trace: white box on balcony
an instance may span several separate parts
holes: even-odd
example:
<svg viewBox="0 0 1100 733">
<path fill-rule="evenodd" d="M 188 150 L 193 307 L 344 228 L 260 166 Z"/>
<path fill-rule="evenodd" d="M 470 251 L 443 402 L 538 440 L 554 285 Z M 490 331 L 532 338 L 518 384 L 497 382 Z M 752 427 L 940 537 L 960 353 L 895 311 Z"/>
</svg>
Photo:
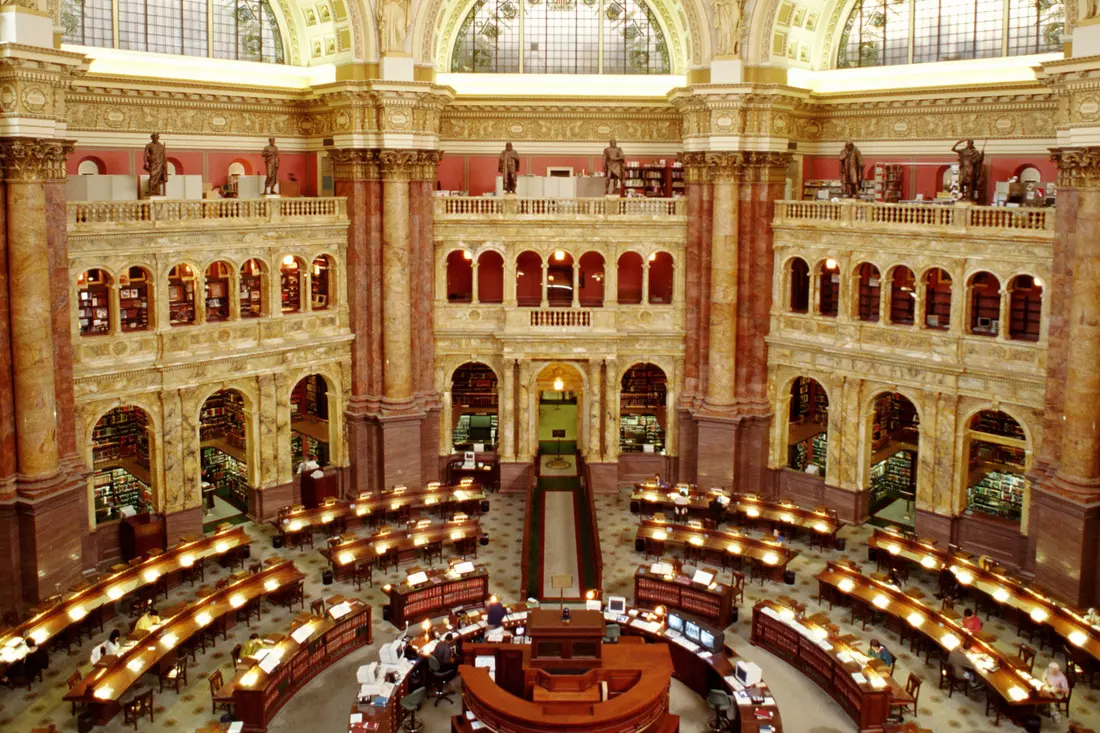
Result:
<svg viewBox="0 0 1100 733">
<path fill-rule="evenodd" d="M 203 180 L 201 175 L 169 175 L 167 182 L 165 194 L 167 199 L 176 200 L 201 200 L 203 192 Z M 140 180 L 140 188 L 143 198 L 148 198 L 148 175 L 141 175 Z"/>
<path fill-rule="evenodd" d="M 250 198 L 260 198 L 263 194 L 266 176 L 262 175 L 242 175 L 237 177 L 237 197 L 241 199 Z M 278 192 L 279 188 L 277 183 L 275 191 Z"/>
<path fill-rule="evenodd" d="M 128 201 L 137 199 L 137 181 L 133 175 L 109 175 L 71 175 L 67 177 L 66 187 L 67 201 Z"/>
</svg>

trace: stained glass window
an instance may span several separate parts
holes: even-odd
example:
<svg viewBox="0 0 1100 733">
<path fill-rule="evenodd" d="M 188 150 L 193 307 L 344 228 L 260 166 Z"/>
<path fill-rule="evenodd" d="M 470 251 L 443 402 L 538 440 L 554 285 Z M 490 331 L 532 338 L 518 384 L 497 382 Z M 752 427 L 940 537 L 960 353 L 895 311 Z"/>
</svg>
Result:
<svg viewBox="0 0 1100 733">
<path fill-rule="evenodd" d="M 267 0 L 116 0 L 63 0 L 62 15 L 64 42 L 79 45 L 114 48 L 179 55 L 200 56 L 271 63 L 285 63 L 282 40 L 276 19 Z M 117 37 L 113 31 L 112 7 L 117 7 Z M 208 38 L 208 18 L 212 18 L 213 38 Z"/>
<path fill-rule="evenodd" d="M 857 0 L 842 34 L 837 66 L 843 68 L 889 65 L 1033 54 L 1059 50 L 1064 23 L 1063 0 Z"/>
<path fill-rule="evenodd" d="M 651 10 L 640 0 L 477 0 L 461 26 L 452 53 L 451 72 L 583 74 L 670 74 L 669 54 L 663 35 Z"/>
</svg>

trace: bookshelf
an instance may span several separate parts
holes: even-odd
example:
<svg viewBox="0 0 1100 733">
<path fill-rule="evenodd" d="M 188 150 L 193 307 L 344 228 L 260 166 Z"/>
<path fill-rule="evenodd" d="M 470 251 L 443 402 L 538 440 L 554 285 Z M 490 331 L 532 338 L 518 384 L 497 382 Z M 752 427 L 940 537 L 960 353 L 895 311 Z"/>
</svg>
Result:
<svg viewBox="0 0 1100 733">
<path fill-rule="evenodd" d="M 944 271 L 939 269 L 934 269 L 927 275 L 925 294 L 925 327 L 944 330 L 948 329 L 950 325 L 951 307 L 951 281 Z"/>
<path fill-rule="evenodd" d="M 977 413 L 971 420 L 969 428 L 973 431 L 1025 441 L 1026 437 L 1022 428 L 1016 420 L 1002 412 L 988 410 Z"/>
<path fill-rule="evenodd" d="M 632 367 L 623 375 L 621 388 L 620 406 L 623 411 L 639 410 L 648 411 L 666 408 L 667 379 L 664 373 L 660 368 L 650 364 L 643 364 Z"/>
<path fill-rule="evenodd" d="M 195 279 L 193 270 L 185 263 L 172 268 L 168 277 L 169 322 L 171 326 L 188 325 L 195 323 Z"/>
<path fill-rule="evenodd" d="M 329 265 L 328 258 L 324 256 L 319 256 L 312 262 L 311 293 L 312 310 L 327 310 L 330 301 L 329 282 Z"/>
<path fill-rule="evenodd" d="M 994 471 L 984 473 L 981 479 L 967 489 L 967 511 L 995 516 L 1014 521 L 1019 521 L 1021 517 L 1024 490 L 1027 480 L 1023 475 Z"/>
<path fill-rule="evenodd" d="M 489 415 L 478 415 L 464 414 L 459 417 L 452 434 L 452 444 L 456 450 L 462 450 L 474 443 L 483 443 L 488 447 L 495 446 L 498 438 L 498 421 L 496 413 Z"/>
<path fill-rule="evenodd" d="M 229 302 L 230 272 L 228 266 L 222 262 L 215 262 L 207 268 L 205 280 L 205 310 L 207 322 L 219 322 L 229 320 Z"/>
<path fill-rule="evenodd" d="M 1034 279 L 1029 276 L 1019 276 L 1013 281 L 1014 286 L 1010 294 L 1009 337 L 1015 340 L 1035 341 L 1039 341 L 1042 303 L 1042 289 L 1034 283 Z"/>
<path fill-rule="evenodd" d="M 902 164 L 880 164 L 874 165 L 874 200 L 882 202 L 895 203 L 902 199 Z"/>
<path fill-rule="evenodd" d="M 661 604 L 670 609 L 679 609 L 689 613 L 720 629 L 725 629 L 731 623 L 733 608 L 731 586 L 720 584 L 713 591 L 699 584 L 691 582 L 689 578 L 680 576 L 670 580 L 650 572 L 648 568 L 643 566 L 636 571 L 635 576 L 634 605 L 642 607 L 654 607 Z"/>
<path fill-rule="evenodd" d="M 109 313 L 110 305 L 109 284 L 110 280 L 108 274 L 100 269 L 92 269 L 79 276 L 77 293 L 78 303 L 79 332 L 81 336 L 107 335 L 110 331 L 110 318 Z"/>
<path fill-rule="evenodd" d="M 96 523 L 119 519 L 119 509 L 126 505 L 133 506 L 138 513 L 151 509 L 152 503 L 148 427 L 148 417 L 144 411 L 134 405 L 112 409 L 97 422 L 92 433 L 94 505 Z"/>
<path fill-rule="evenodd" d="M 250 488 L 248 482 L 246 464 L 218 447 L 204 445 L 201 450 L 201 458 L 204 480 L 212 484 L 216 493 L 244 512 L 248 510 Z"/>
<path fill-rule="evenodd" d="M 409 589 L 405 583 L 394 583 L 389 592 L 391 611 L 391 622 L 400 629 L 407 623 L 411 625 L 424 619 L 448 614 L 454 609 L 460 607 L 483 606 L 489 596 L 488 582 L 489 578 L 487 570 L 481 566 L 477 566 L 475 573 L 452 579 L 442 572 L 432 573 L 427 584 L 418 589 Z"/>
<path fill-rule="evenodd" d="M 99 464 L 109 461 L 115 461 L 125 458 L 131 458 L 143 463 L 148 467 L 149 456 L 148 445 L 148 419 L 145 412 L 139 408 L 131 406 L 114 408 L 100 419 L 93 430 L 92 440 L 93 448 L 93 462 Z"/>
<path fill-rule="evenodd" d="M 878 322 L 880 318 L 881 279 L 878 269 L 869 263 L 863 263 L 858 269 L 858 282 L 857 309 L 858 317 L 861 321 L 872 322 Z"/>
<path fill-rule="evenodd" d="M 223 440 L 232 447 L 243 451 L 245 447 L 244 407 L 242 395 L 234 390 L 223 390 L 216 393 L 206 400 L 200 413 L 200 440 L 204 443 L 216 440 Z"/>
<path fill-rule="evenodd" d="M 916 428 L 919 424 L 918 416 L 910 402 L 898 393 L 890 393 L 881 396 L 875 401 L 872 423 L 872 450 L 876 452 L 886 447 L 887 443 L 893 439 L 898 431 L 908 428 Z"/>
<path fill-rule="evenodd" d="M 126 277 L 120 279 L 120 325 L 123 332 L 143 331 L 150 327 L 149 316 L 149 281 L 146 271 L 140 267 L 130 267 Z"/>
<path fill-rule="evenodd" d="M 455 447 L 477 442 L 492 446 L 497 442 L 498 384 L 496 375 L 487 365 L 477 362 L 469 362 L 459 367 L 453 374 L 451 383 L 452 413 L 454 417 L 452 440 Z"/>
<path fill-rule="evenodd" d="M 624 167 L 624 174 L 622 192 L 623 197 L 643 197 L 668 198 L 684 195 L 684 185 L 682 164 L 678 161 L 660 160 L 654 163 L 646 164 L 628 161 Z"/>
<path fill-rule="evenodd" d="M 916 454 L 908 450 L 900 450 L 887 458 L 871 467 L 871 481 L 870 504 L 873 507 L 888 500 L 902 498 L 902 493 L 912 494 L 914 490 L 914 463 Z"/>
<path fill-rule="evenodd" d="M 93 475 L 94 508 L 96 524 L 120 519 L 122 506 L 131 506 L 139 513 L 152 510 L 152 493 L 148 484 L 137 477 L 124 467 L 116 467 L 97 469 Z"/>
<path fill-rule="evenodd" d="M 840 276 L 838 269 L 830 270 L 823 266 L 819 278 L 819 311 L 821 315 L 831 317 L 837 316 L 839 304 Z"/>
<path fill-rule="evenodd" d="M 646 444 L 652 444 L 654 453 L 661 453 L 664 449 L 664 432 L 654 415 L 622 414 L 620 418 L 620 452 L 646 452 Z"/>
<path fill-rule="evenodd" d="M 915 317 L 915 288 L 914 276 L 908 268 L 900 267 L 894 271 L 892 287 L 890 293 L 890 322 L 894 324 L 908 325 L 914 323 Z"/>
<path fill-rule="evenodd" d="M 254 318 L 263 316 L 264 304 L 263 296 L 264 282 L 264 273 L 262 264 L 257 259 L 250 259 L 241 268 L 239 291 L 240 305 L 240 318 Z"/>
<path fill-rule="evenodd" d="M 791 387 L 792 397 L 789 418 L 791 422 L 805 421 L 823 425 L 827 424 L 828 418 L 828 398 L 823 388 L 815 380 L 803 377 L 799 377 L 794 380 Z"/>
<path fill-rule="evenodd" d="M 283 313 L 298 312 L 301 308 L 301 274 L 298 260 L 288 255 L 284 260 L 280 268 L 281 282 L 281 308 Z"/>
<path fill-rule="evenodd" d="M 803 200 L 828 200 L 841 197 L 842 193 L 841 181 L 838 179 L 833 180 L 827 179 L 807 179 L 803 185 Z"/>
<path fill-rule="evenodd" d="M 995 336 L 999 333 L 1000 301 L 999 284 L 995 277 L 987 273 L 977 273 L 971 280 L 971 299 L 970 332 L 977 335 Z"/>
<path fill-rule="evenodd" d="M 644 172 L 640 163 L 636 162 L 627 161 L 624 166 L 623 171 L 623 177 L 621 195 L 624 197 L 641 197 L 645 195 L 645 179 Z"/>
</svg>

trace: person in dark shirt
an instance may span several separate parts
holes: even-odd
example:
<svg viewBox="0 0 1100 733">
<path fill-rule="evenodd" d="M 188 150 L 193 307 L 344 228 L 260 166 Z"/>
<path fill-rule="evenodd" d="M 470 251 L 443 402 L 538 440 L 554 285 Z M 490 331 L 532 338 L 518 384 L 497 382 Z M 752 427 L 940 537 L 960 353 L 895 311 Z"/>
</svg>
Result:
<svg viewBox="0 0 1100 733">
<path fill-rule="evenodd" d="M 870 643 L 870 652 L 872 656 L 880 660 L 885 664 L 889 666 L 893 664 L 895 659 L 893 654 L 878 639 L 872 639 Z"/>
<path fill-rule="evenodd" d="M 454 637 L 452 633 L 448 633 L 444 638 L 439 640 L 433 650 L 433 654 L 443 668 L 448 668 L 455 665 L 455 657 L 454 650 L 452 643 Z"/>
<path fill-rule="evenodd" d="M 487 623 L 490 628 L 497 628 L 501 626 L 504 618 L 507 614 L 507 611 L 503 604 L 494 599 L 490 601 L 487 607 Z"/>
</svg>

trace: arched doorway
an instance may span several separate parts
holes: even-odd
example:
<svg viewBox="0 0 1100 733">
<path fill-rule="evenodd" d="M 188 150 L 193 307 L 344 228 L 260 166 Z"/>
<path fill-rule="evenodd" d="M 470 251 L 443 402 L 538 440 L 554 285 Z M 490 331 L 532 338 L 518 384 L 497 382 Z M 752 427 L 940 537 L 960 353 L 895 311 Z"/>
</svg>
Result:
<svg viewBox="0 0 1100 733">
<path fill-rule="evenodd" d="M 874 401 L 870 417 L 869 512 L 873 521 L 889 524 L 913 526 L 919 443 L 919 417 L 913 404 L 909 399 L 897 392 L 880 394 Z"/>
<path fill-rule="evenodd" d="M 303 461 L 314 461 L 321 467 L 330 463 L 330 447 L 332 440 L 329 417 L 328 383 L 324 377 L 318 374 L 312 374 L 300 379 L 291 392 L 290 399 L 291 421 L 291 450 L 292 466 L 296 469 Z"/>
<path fill-rule="evenodd" d="M 446 289 L 448 302 L 467 303 L 472 302 L 473 284 L 472 254 L 467 250 L 454 250 L 447 255 L 446 262 Z"/>
<path fill-rule="evenodd" d="M 292 255 L 286 255 L 283 259 L 280 266 L 281 298 L 281 309 L 284 314 L 300 312 L 303 306 L 302 295 L 302 285 L 305 271 L 304 262 L 299 258 Z"/>
<path fill-rule="evenodd" d="M 140 513 L 154 510 L 154 492 L 152 451 L 155 443 L 148 414 L 141 408 L 134 406 L 121 406 L 111 410 L 98 420 L 93 429 L 91 442 L 93 471 L 92 476 L 94 519 L 96 525 L 119 520 L 129 512 Z"/>
<path fill-rule="evenodd" d="M 122 333 L 149 330 L 154 322 L 152 311 L 155 299 L 150 298 L 153 279 L 149 271 L 140 266 L 132 266 L 127 269 L 126 274 L 120 276 L 120 325 Z"/>
<path fill-rule="evenodd" d="M 169 322 L 172 327 L 190 325 L 196 323 L 195 300 L 195 292 L 196 278 L 194 269 L 187 263 L 176 264 L 169 272 L 168 279 Z"/>
<path fill-rule="evenodd" d="M 571 307 L 574 297 L 574 261 L 571 254 L 560 249 L 554 252 L 548 261 L 547 274 L 547 302 L 550 307 Z"/>
<path fill-rule="evenodd" d="M 248 432 L 243 395 L 238 390 L 224 389 L 213 394 L 203 403 L 200 414 L 201 467 L 205 514 L 204 523 L 216 522 L 246 513 L 249 509 L 252 491 L 249 479 L 248 454 Z"/>
<path fill-rule="evenodd" d="M 334 262 L 329 255 L 319 255 L 313 259 L 310 281 L 311 293 L 311 310 L 316 311 L 326 310 L 334 303 L 332 286 L 333 282 Z"/>
<path fill-rule="evenodd" d="M 538 253 L 531 251 L 524 251 L 517 257 L 515 291 L 517 305 L 521 307 L 540 307 L 542 300 L 542 259 Z"/>
<path fill-rule="evenodd" d="M 647 262 L 649 271 L 648 282 L 649 289 L 647 295 L 649 304 L 671 304 L 674 296 L 674 260 L 670 253 L 662 251 L 650 254 Z"/>
<path fill-rule="evenodd" d="M 246 261 L 242 266 L 239 274 L 240 280 L 239 295 L 240 299 L 239 308 L 241 318 L 256 318 L 264 316 L 267 308 L 268 298 L 268 285 L 269 281 L 266 263 L 259 259 L 253 258 Z"/>
<path fill-rule="evenodd" d="M 221 261 L 216 261 L 209 265 L 205 274 L 205 316 L 208 323 L 228 321 L 230 317 L 230 294 L 233 289 L 232 275 L 234 268 L 228 263 Z"/>
<path fill-rule="evenodd" d="M 791 398 L 789 408 L 787 466 L 793 469 L 824 476 L 827 468 L 828 431 L 828 397 L 821 385 L 814 378 L 798 377 L 791 384 Z"/>
<path fill-rule="evenodd" d="M 572 364 L 554 363 L 541 370 L 536 379 L 537 401 L 537 427 L 538 453 L 544 455 L 572 455 L 576 453 L 578 444 L 582 437 L 580 401 L 583 390 L 583 376 Z"/>
<path fill-rule="evenodd" d="M 105 270 L 94 268 L 80 274 L 77 280 L 79 330 L 80 336 L 105 335 L 111 332 L 110 293 L 112 278 Z"/>
<path fill-rule="evenodd" d="M 451 383 L 452 416 L 451 423 L 453 451 L 494 451 L 497 443 L 498 429 L 498 383 L 496 375 L 487 365 L 476 362 L 467 362 L 456 369 L 452 376 Z"/>
<path fill-rule="evenodd" d="M 581 307 L 602 307 L 604 300 L 604 257 L 598 252 L 591 251 L 583 254 L 579 259 L 579 303 Z"/>
<path fill-rule="evenodd" d="M 973 416 L 969 422 L 965 437 L 964 452 L 968 459 L 967 496 L 967 512 L 972 514 L 991 515 L 1014 521 L 1020 521 L 1027 482 L 1027 440 L 1023 429 L 1015 419 L 1003 412 L 985 409 Z"/>
<path fill-rule="evenodd" d="M 617 303 L 622 304 L 639 304 L 643 302 L 643 260 L 641 255 L 632 251 L 627 251 L 620 256 L 617 263 Z"/>
<path fill-rule="evenodd" d="M 480 255 L 478 259 L 477 281 L 478 287 L 478 299 L 480 303 L 498 304 L 503 303 L 504 297 L 504 261 L 501 254 L 492 250 L 487 250 Z"/>
<path fill-rule="evenodd" d="M 621 453 L 663 453 L 665 449 L 665 436 L 667 425 L 667 378 L 665 372 L 658 366 L 648 363 L 633 365 L 625 373 L 621 382 L 619 428 Z"/>
</svg>

